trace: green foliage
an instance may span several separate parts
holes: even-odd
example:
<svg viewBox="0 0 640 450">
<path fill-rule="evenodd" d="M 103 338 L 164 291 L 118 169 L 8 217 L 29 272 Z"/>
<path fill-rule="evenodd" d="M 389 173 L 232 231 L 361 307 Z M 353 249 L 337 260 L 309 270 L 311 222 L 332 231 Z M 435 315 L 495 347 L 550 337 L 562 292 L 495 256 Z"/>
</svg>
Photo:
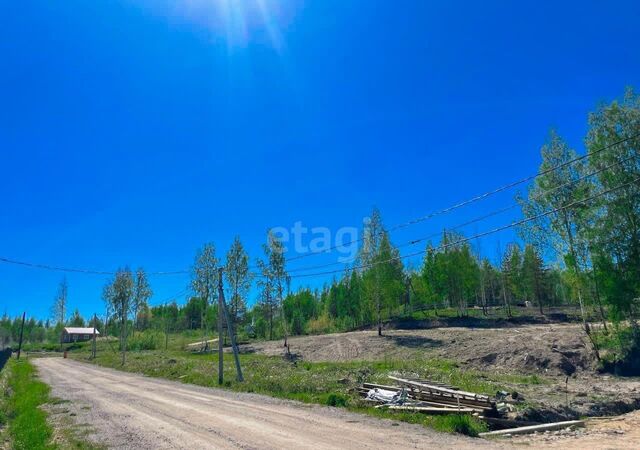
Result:
<svg viewBox="0 0 640 450">
<path fill-rule="evenodd" d="M 339 407 L 346 407 L 348 404 L 348 397 L 345 395 L 333 393 L 330 393 L 327 398 L 326 403 L 328 406 Z"/>
<path fill-rule="evenodd" d="M 307 289 L 305 289 L 289 295 L 285 298 L 283 305 L 285 316 L 289 321 L 289 329 L 292 334 L 302 334 L 306 332 L 308 321 L 317 316 L 319 305 L 311 291 Z"/>
<path fill-rule="evenodd" d="M 75 309 L 75 310 L 71 318 L 68 322 L 69 326 L 76 327 L 84 327 L 85 325 L 85 321 L 81 315 L 78 309 Z"/>
<path fill-rule="evenodd" d="M 607 340 L 598 339 L 596 332 L 586 325 L 588 313 L 587 308 L 591 307 L 599 314 L 605 337 L 609 332 L 606 318 L 614 321 L 619 342 L 617 356 L 623 362 L 635 358 L 636 336 L 640 335 L 637 315 L 640 309 L 640 161 L 640 97 L 629 88 L 623 98 L 601 106 L 589 116 L 589 130 L 585 139 L 590 157 L 572 162 L 578 156 L 556 132 L 552 132 L 547 142 L 542 148 L 541 176 L 537 177 L 529 191 L 527 200 L 519 198 L 524 215 L 532 220 L 520 228 L 521 237 L 541 250 L 551 250 L 557 263 L 568 270 L 560 275 L 570 286 L 561 293 L 576 299 L 580 304 L 586 331 L 594 346 L 595 354 L 599 357 L 598 342 L 602 341 L 604 352 L 608 350 Z M 540 287 L 535 278 L 544 278 L 541 261 L 531 252 L 525 252 L 525 293 L 531 295 Z M 628 321 L 632 330 L 631 336 L 617 331 L 622 321 Z"/>
<path fill-rule="evenodd" d="M 232 245 L 227 255 L 224 274 L 228 284 L 230 311 L 231 316 L 233 319 L 234 323 L 240 323 L 246 312 L 246 299 L 251 287 L 252 274 L 249 270 L 249 258 L 238 236 L 236 236 Z"/>
<path fill-rule="evenodd" d="M 127 350 L 132 351 L 154 350 L 164 348 L 164 337 L 161 333 L 150 331 L 146 331 L 135 334 L 127 340 Z"/>
</svg>

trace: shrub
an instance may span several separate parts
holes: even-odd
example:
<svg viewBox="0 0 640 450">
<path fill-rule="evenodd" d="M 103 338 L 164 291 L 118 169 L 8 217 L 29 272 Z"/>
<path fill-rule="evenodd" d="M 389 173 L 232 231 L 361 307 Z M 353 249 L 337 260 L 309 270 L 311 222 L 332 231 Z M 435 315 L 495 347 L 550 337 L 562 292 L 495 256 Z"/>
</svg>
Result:
<svg viewBox="0 0 640 450">
<path fill-rule="evenodd" d="M 142 332 L 134 335 L 127 340 L 127 349 L 131 351 L 154 350 L 161 348 L 164 344 L 164 337 L 160 334 L 152 332 Z"/>
<path fill-rule="evenodd" d="M 330 393 L 327 398 L 326 403 L 328 406 L 339 407 L 346 407 L 348 403 L 348 398 L 345 396 L 341 394 L 335 393 Z"/>
<path fill-rule="evenodd" d="M 328 315 L 324 314 L 316 319 L 311 319 L 307 324 L 307 329 L 309 334 L 320 334 L 329 333 L 335 331 L 334 325 Z"/>
</svg>

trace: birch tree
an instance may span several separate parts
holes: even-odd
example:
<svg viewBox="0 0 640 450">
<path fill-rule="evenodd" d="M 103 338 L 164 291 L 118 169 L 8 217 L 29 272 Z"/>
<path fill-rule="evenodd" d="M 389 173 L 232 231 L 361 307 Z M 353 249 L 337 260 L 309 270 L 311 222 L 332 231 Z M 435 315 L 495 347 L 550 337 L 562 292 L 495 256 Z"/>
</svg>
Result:
<svg viewBox="0 0 640 450">
<path fill-rule="evenodd" d="M 53 317 L 57 324 L 65 326 L 64 325 L 66 321 L 67 302 L 68 288 L 68 284 L 66 278 L 63 278 L 59 284 L 52 308 L 52 313 Z"/>
<path fill-rule="evenodd" d="M 202 299 L 204 306 L 201 312 L 201 326 L 203 334 L 203 344 L 205 351 L 208 347 L 206 336 L 207 336 L 207 311 L 209 304 L 214 302 L 217 298 L 217 289 L 219 273 L 218 271 L 219 265 L 219 261 L 216 256 L 216 251 L 214 243 L 207 243 L 201 249 L 197 251 L 192 271 L 192 275 L 191 286 L 195 293 Z"/>
<path fill-rule="evenodd" d="M 56 322 L 60 327 L 60 345 L 62 346 L 64 327 L 66 320 L 67 307 L 68 285 L 67 281 L 65 276 L 61 281 L 58 287 L 57 293 L 54 299 L 54 303 L 52 309 L 52 314 Z"/>
<path fill-rule="evenodd" d="M 284 246 L 279 238 L 270 230 L 267 237 L 268 257 L 268 269 L 272 282 L 274 292 L 277 297 L 277 301 L 278 309 L 283 312 L 283 316 L 284 346 L 287 347 L 288 340 L 287 319 L 284 315 L 283 305 L 284 297 L 284 293 L 290 282 L 290 278 L 286 270 L 286 263 L 284 251 Z"/>
<path fill-rule="evenodd" d="M 605 168 L 597 176 L 597 188 L 603 191 L 612 191 L 600 198 L 596 226 L 592 228 L 594 244 L 593 252 L 596 256 L 598 276 L 593 277 L 598 289 L 602 286 L 607 301 L 611 307 L 612 316 L 617 320 L 629 320 L 637 340 L 640 342 L 640 328 L 637 317 L 640 310 L 640 184 L 640 135 L 640 96 L 628 87 L 623 98 L 601 106 L 589 118 L 590 128 L 585 142 L 592 155 L 589 159 L 589 165 L 594 170 Z"/>
<path fill-rule="evenodd" d="M 232 245 L 227 254 L 224 274 L 231 292 L 230 299 L 231 313 L 234 323 L 238 323 L 246 310 L 246 304 L 245 300 L 251 287 L 251 283 L 252 277 L 248 266 L 249 258 L 238 236 L 236 236 Z"/>
<path fill-rule="evenodd" d="M 134 331 L 139 324 L 138 316 L 140 312 L 148 309 L 148 301 L 153 294 L 153 292 L 148 282 L 146 274 L 143 268 L 139 268 L 136 272 L 133 295 L 133 303 Z"/>
<path fill-rule="evenodd" d="M 364 266 L 363 272 L 365 291 L 370 303 L 374 305 L 376 313 L 378 336 L 382 336 L 382 318 L 381 314 L 382 308 L 382 300 L 380 272 L 376 267 L 383 235 L 384 229 L 380 212 L 377 208 L 374 208 L 365 227 L 363 245 L 360 251 L 359 260 L 360 264 Z"/>
<path fill-rule="evenodd" d="M 541 149 L 542 161 L 540 172 L 544 174 L 537 178 L 528 193 L 528 200 L 519 199 L 525 217 L 534 217 L 542 213 L 558 209 L 560 210 L 543 218 L 534 220 L 520 228 L 520 233 L 527 242 L 532 242 L 543 248 L 550 249 L 562 257 L 562 261 L 574 274 L 574 280 L 584 328 L 589 335 L 582 289 L 582 272 L 588 261 L 588 243 L 586 237 L 586 224 L 589 219 L 590 209 L 585 207 L 567 207 L 589 196 L 591 186 L 584 177 L 586 164 L 582 161 L 570 162 L 578 156 L 556 132 L 552 131 L 547 142 Z"/>
<path fill-rule="evenodd" d="M 117 271 L 111 283 L 106 286 L 103 291 L 103 296 L 108 302 L 113 313 L 113 318 L 120 322 L 120 346 L 122 357 L 122 365 L 124 366 L 126 362 L 127 338 L 127 325 L 133 306 L 134 284 L 133 274 L 129 268 L 124 268 Z"/>
</svg>

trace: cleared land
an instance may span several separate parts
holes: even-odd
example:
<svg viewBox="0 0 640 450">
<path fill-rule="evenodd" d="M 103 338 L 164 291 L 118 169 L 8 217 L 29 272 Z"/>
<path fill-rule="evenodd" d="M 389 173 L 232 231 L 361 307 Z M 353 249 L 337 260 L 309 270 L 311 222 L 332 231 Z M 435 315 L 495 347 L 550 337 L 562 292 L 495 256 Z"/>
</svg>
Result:
<svg viewBox="0 0 640 450">
<path fill-rule="evenodd" d="M 51 386 L 53 395 L 69 401 L 69 414 L 74 416 L 77 422 L 91 424 L 96 432 L 88 438 L 109 447 L 120 448 L 242 448 L 246 449 L 285 448 L 463 448 L 495 448 L 502 444 L 440 433 L 419 426 L 377 419 L 347 412 L 341 409 L 309 405 L 252 394 L 246 394 L 189 385 L 106 369 L 59 358 L 43 358 L 34 360 L 44 381 Z"/>
<path fill-rule="evenodd" d="M 476 370 L 487 373 L 509 375 L 538 375 L 540 382 L 509 384 L 507 376 L 501 382 L 507 388 L 519 391 L 535 408 L 522 411 L 522 418 L 538 421 L 561 420 L 585 415 L 592 416 L 620 414 L 640 408 L 640 379 L 616 377 L 596 374 L 587 342 L 578 324 L 549 323 L 540 325 L 503 326 L 492 328 L 451 327 L 409 330 L 386 330 L 382 338 L 378 337 L 376 331 L 362 331 L 289 338 L 291 352 L 303 361 L 320 362 L 373 361 L 404 360 L 437 358 L 455 362 L 464 370 Z M 266 341 L 242 346 L 242 352 L 275 356 L 283 354 L 282 341 Z"/>
<path fill-rule="evenodd" d="M 289 339 L 291 352 L 307 361 L 322 362 L 333 362 L 359 360 L 380 360 L 392 358 L 400 359 L 413 356 L 417 354 L 455 360 L 475 368 L 503 371 L 514 371 L 547 375 L 567 375 L 590 368 L 591 361 L 580 331 L 580 324 L 545 324 L 490 328 L 451 327 L 415 330 L 386 330 L 381 338 L 375 330 L 308 336 L 293 337 Z M 242 346 L 243 352 L 254 352 L 269 355 L 282 355 L 282 341 L 262 341 Z"/>
</svg>

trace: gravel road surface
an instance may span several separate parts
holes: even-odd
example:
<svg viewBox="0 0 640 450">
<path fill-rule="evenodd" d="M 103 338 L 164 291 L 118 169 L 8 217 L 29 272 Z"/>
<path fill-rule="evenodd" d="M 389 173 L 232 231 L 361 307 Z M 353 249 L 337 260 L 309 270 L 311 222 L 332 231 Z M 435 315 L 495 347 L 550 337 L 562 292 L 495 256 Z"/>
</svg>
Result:
<svg viewBox="0 0 640 450">
<path fill-rule="evenodd" d="M 161 380 L 99 367 L 60 358 L 42 358 L 32 360 L 37 365 L 41 379 L 52 387 L 52 395 L 68 401 L 69 414 L 77 424 L 89 424 L 93 430 L 89 438 L 110 448 L 139 449 L 227 449 L 231 448 L 258 449 L 311 448 L 316 449 L 407 448 L 454 448 L 458 449 L 495 448 L 503 444 L 441 433 L 418 426 L 350 413 L 341 409 L 309 405 L 252 394 L 243 394 Z"/>
</svg>

